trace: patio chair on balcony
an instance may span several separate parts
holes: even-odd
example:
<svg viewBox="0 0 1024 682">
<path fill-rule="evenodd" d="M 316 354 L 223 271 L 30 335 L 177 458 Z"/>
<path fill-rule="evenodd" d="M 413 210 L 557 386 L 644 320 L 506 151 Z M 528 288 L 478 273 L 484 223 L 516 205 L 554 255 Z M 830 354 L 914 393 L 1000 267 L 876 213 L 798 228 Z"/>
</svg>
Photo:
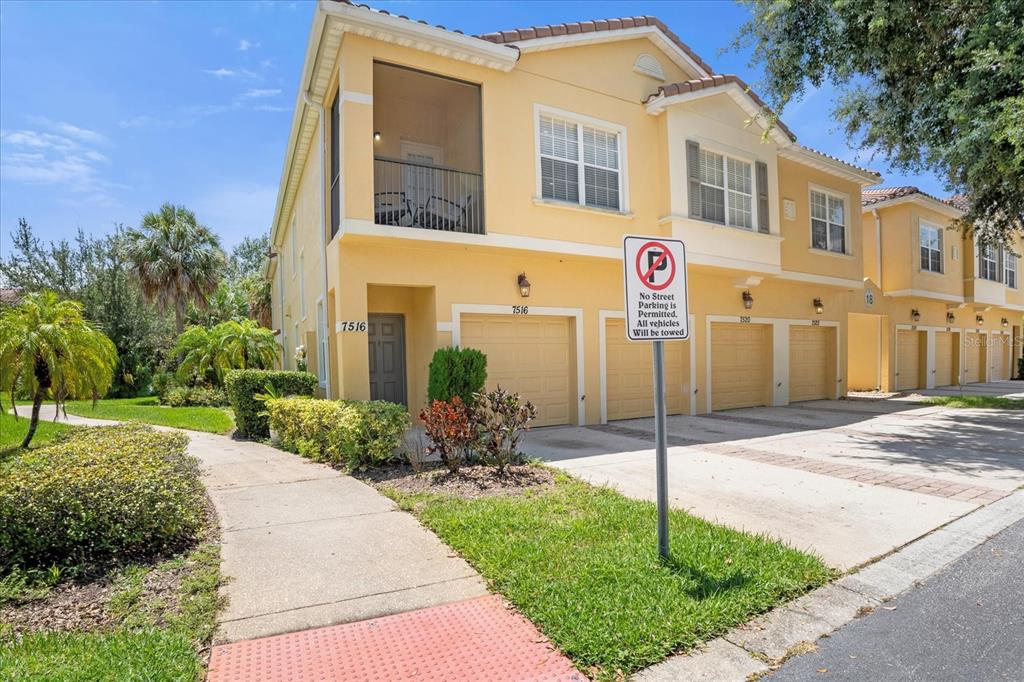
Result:
<svg viewBox="0 0 1024 682">
<path fill-rule="evenodd" d="M 375 223 L 382 225 L 405 226 L 412 226 L 415 216 L 405 192 L 393 191 L 379 192 L 374 194 L 374 201 Z"/>
<path fill-rule="evenodd" d="M 430 196 L 419 212 L 416 222 L 419 226 L 429 229 L 464 232 L 476 232 L 476 221 L 473 212 L 472 195 L 467 195 L 461 204 L 438 196 Z"/>
</svg>

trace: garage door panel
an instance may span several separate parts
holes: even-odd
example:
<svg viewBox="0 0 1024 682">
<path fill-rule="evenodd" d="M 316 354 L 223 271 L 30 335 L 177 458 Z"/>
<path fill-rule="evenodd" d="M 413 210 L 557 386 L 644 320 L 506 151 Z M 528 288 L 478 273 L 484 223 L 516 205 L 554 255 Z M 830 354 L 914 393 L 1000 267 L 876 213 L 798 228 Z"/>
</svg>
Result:
<svg viewBox="0 0 1024 682">
<path fill-rule="evenodd" d="M 654 411 L 653 390 L 653 359 L 651 343 L 631 342 L 626 337 L 624 320 L 613 318 L 606 321 L 605 352 L 606 411 L 609 420 L 634 418 L 652 416 Z M 688 348 L 684 342 L 670 342 L 665 342 L 665 368 L 666 408 L 669 414 L 679 414 L 685 412 L 686 404 L 683 388 L 685 360 L 688 356 Z"/>
<path fill-rule="evenodd" d="M 897 389 L 901 391 L 917 389 L 921 387 L 920 376 L 920 332 L 909 330 L 899 330 L 897 334 L 897 356 L 898 366 Z"/>
<path fill-rule="evenodd" d="M 1008 366 L 1007 349 L 1006 341 L 1007 337 L 1003 335 L 994 334 L 989 337 L 991 340 L 989 347 L 991 359 L 991 374 L 990 379 L 994 381 L 999 380 L 1003 380 L 1009 378 L 1006 370 Z"/>
<path fill-rule="evenodd" d="M 983 336 L 975 333 L 967 333 L 965 337 L 964 359 L 965 373 L 964 383 L 976 383 L 982 381 L 982 354 Z"/>
<path fill-rule="evenodd" d="M 954 338 L 952 332 L 936 332 L 935 337 L 935 354 L 934 358 L 935 366 L 935 387 L 946 386 L 954 384 L 953 370 Z"/>
<path fill-rule="evenodd" d="M 716 410 L 765 405 L 768 397 L 767 386 L 771 365 L 769 354 L 770 344 L 770 329 L 767 325 L 717 323 L 712 325 L 711 340 L 712 380 L 712 409 Z"/>
<path fill-rule="evenodd" d="M 571 334 L 569 317 L 526 317 L 502 315 L 463 315 L 460 321 L 462 346 L 481 350 L 487 357 L 488 370 L 487 387 L 492 389 L 498 386 L 519 393 L 523 399 L 531 401 L 539 410 L 534 426 L 543 426 L 569 423 L 573 403 L 571 385 L 571 360 L 574 349 L 570 347 Z"/>
<path fill-rule="evenodd" d="M 835 363 L 834 352 L 830 353 L 832 332 L 830 328 L 807 326 L 790 326 L 790 402 L 826 399 L 828 395 L 829 362 Z"/>
</svg>

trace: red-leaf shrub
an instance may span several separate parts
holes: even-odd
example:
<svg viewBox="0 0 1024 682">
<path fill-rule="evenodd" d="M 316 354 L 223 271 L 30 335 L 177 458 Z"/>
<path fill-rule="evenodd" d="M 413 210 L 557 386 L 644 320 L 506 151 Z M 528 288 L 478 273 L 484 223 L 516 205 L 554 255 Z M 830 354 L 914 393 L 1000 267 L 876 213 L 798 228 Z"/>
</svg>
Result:
<svg viewBox="0 0 1024 682">
<path fill-rule="evenodd" d="M 466 451 L 476 434 L 467 407 L 458 396 L 453 396 L 450 401 L 435 400 L 420 412 L 420 418 L 423 422 L 425 431 L 432 444 L 427 449 L 430 454 L 438 454 L 451 473 L 456 473 L 466 456 Z"/>
</svg>

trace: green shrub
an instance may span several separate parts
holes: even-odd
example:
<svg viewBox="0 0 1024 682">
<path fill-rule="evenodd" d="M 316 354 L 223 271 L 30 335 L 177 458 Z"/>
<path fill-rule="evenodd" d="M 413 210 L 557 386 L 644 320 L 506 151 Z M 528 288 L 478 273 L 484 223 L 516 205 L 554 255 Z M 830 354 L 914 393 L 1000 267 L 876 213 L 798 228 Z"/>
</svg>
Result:
<svg viewBox="0 0 1024 682">
<path fill-rule="evenodd" d="M 499 387 L 493 391 L 477 394 L 475 403 L 471 409 L 471 417 L 476 433 L 474 448 L 484 463 L 495 467 L 502 474 L 508 465 L 522 462 L 522 455 L 518 449 L 519 442 L 529 423 L 537 417 L 536 407 L 529 401 L 522 402 L 518 393 L 510 392 Z"/>
<path fill-rule="evenodd" d="M 161 398 L 161 402 L 168 391 L 173 388 L 180 386 L 173 372 L 160 372 L 153 375 L 151 386 L 152 393 Z"/>
<path fill-rule="evenodd" d="M 352 469 L 358 469 L 391 461 L 409 424 L 408 414 L 404 406 L 382 401 L 332 401 L 302 398 L 272 398 L 264 401 L 269 419 L 269 425 L 279 437 L 283 448 L 314 460 Z"/>
<path fill-rule="evenodd" d="M 449 401 L 456 395 L 467 405 L 472 404 L 475 394 L 483 390 L 487 375 L 487 358 L 481 351 L 470 348 L 447 347 L 436 350 L 429 366 L 428 387 L 428 403 L 438 400 Z"/>
<path fill-rule="evenodd" d="M 235 423 L 240 434 L 252 438 L 263 438 L 269 435 L 267 416 L 263 402 L 257 400 L 257 396 L 265 393 L 268 382 L 281 395 L 312 396 L 318 384 L 317 376 L 306 372 L 277 371 L 267 370 L 234 370 L 227 373 L 225 387 L 229 401 L 235 413 Z"/>
<path fill-rule="evenodd" d="M 204 407 L 217 407 L 226 406 L 228 402 L 226 393 L 219 389 L 200 387 L 188 387 L 176 386 L 167 390 L 161 398 L 161 403 L 173 407 L 197 406 Z"/>
<path fill-rule="evenodd" d="M 197 461 L 186 453 L 188 437 L 178 432 L 159 432 L 139 424 L 77 430 L 63 440 L 39 449 L 22 452 L 0 464 L 0 575 L 17 566 L 28 569 L 56 566 L 87 566 L 151 555 L 195 539 L 205 520 L 205 497 Z"/>
</svg>

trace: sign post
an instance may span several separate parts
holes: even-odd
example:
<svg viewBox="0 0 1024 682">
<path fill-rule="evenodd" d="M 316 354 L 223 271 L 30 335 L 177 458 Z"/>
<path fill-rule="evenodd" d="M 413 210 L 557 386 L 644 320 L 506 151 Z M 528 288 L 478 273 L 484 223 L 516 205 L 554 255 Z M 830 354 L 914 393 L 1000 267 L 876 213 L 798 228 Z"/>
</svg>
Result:
<svg viewBox="0 0 1024 682">
<path fill-rule="evenodd" d="M 664 340 L 686 340 L 689 336 L 689 325 L 685 247 L 682 241 L 669 239 L 626 236 L 624 240 L 624 276 L 627 337 L 633 341 L 652 341 L 655 420 L 657 535 L 659 555 L 665 560 L 669 556 L 666 413 L 664 372 Z"/>
</svg>

